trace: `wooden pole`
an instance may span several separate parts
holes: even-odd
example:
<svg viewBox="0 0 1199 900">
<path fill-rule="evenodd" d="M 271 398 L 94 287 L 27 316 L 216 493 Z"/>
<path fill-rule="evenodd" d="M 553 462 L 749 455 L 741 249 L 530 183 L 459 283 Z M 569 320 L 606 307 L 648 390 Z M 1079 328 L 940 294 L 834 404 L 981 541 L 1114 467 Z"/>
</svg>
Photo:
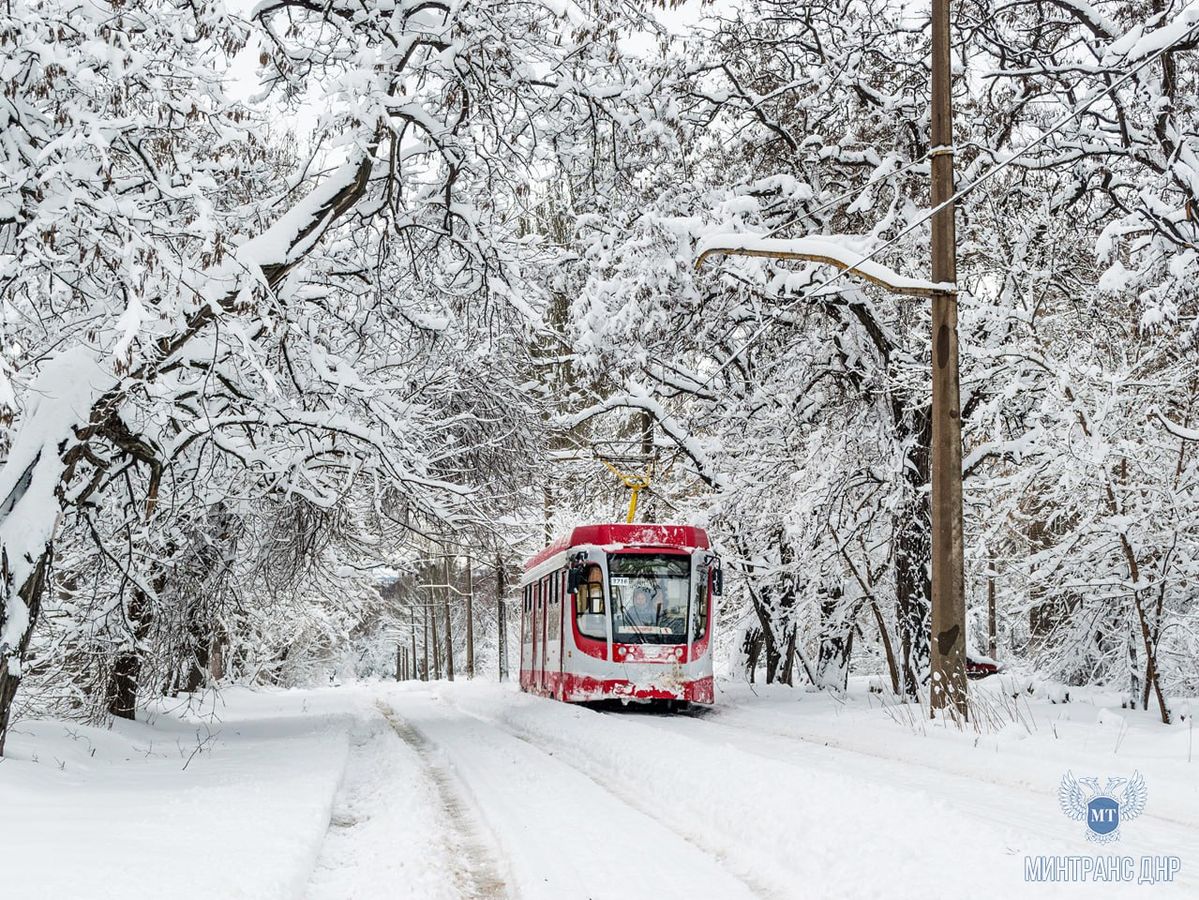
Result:
<svg viewBox="0 0 1199 900">
<path fill-rule="evenodd" d="M 471 560 L 468 556 L 466 562 L 467 591 L 466 596 L 466 662 L 468 678 L 473 679 L 475 675 L 474 644 L 473 613 L 473 570 Z"/>
<path fill-rule="evenodd" d="M 450 558 L 446 556 L 443 562 L 444 584 L 443 588 L 445 623 L 446 649 L 446 671 L 448 680 L 452 682 L 455 676 L 454 668 L 451 611 L 451 579 Z"/>
<path fill-rule="evenodd" d="M 403 644 L 397 641 L 396 656 L 395 680 L 399 681 L 403 680 Z"/>
<path fill-rule="evenodd" d="M 932 666 L 930 694 L 930 711 L 950 709 L 964 718 L 967 714 L 967 688 L 965 662 L 965 608 L 963 557 L 961 432 L 956 293 L 934 292 L 932 298 L 932 436 L 931 459 L 932 579 Z M 932 217 L 932 281 L 956 283 L 956 247 L 954 203 L 948 202 L 954 193 L 950 20 L 950 0 L 932 0 L 931 200 L 934 207 L 947 204 Z"/>
</svg>

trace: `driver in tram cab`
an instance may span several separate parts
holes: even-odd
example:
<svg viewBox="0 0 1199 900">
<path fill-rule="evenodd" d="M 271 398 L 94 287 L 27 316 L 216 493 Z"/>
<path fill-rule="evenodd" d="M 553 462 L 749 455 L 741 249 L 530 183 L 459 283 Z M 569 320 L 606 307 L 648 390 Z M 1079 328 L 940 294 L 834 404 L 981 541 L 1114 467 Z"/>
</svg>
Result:
<svg viewBox="0 0 1199 900">
<path fill-rule="evenodd" d="M 657 613 L 649 592 L 643 588 L 638 588 L 634 593 L 631 606 L 626 607 L 625 613 L 631 624 L 636 625 L 654 625 L 657 621 Z"/>
</svg>

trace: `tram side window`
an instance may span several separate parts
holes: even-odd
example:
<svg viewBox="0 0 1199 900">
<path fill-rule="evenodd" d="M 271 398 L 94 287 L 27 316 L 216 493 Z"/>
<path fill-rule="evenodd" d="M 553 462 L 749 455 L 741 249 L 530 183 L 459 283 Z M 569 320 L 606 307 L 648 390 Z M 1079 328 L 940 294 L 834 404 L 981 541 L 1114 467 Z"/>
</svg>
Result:
<svg viewBox="0 0 1199 900">
<path fill-rule="evenodd" d="M 548 575 L 542 581 L 542 591 L 546 592 L 546 638 L 551 644 L 558 639 L 559 620 L 558 613 L 558 579 L 553 575 Z"/>
<path fill-rule="evenodd" d="M 549 599 L 548 622 L 549 638 L 555 642 L 559 636 L 561 619 L 560 614 L 560 580 L 556 573 L 548 577 Z"/>
<path fill-rule="evenodd" d="M 703 638 L 706 632 L 709 612 L 709 583 L 711 576 L 709 572 L 701 570 L 702 574 L 698 581 L 695 600 L 692 611 L 692 640 L 699 640 Z"/>
<path fill-rule="evenodd" d="M 606 622 L 606 610 L 604 594 L 602 569 L 597 565 L 589 565 L 586 571 L 584 580 L 579 586 L 576 598 L 576 611 L 578 627 L 581 634 L 591 638 L 606 639 L 607 635 Z"/>
<path fill-rule="evenodd" d="M 530 622 L 529 622 L 531 607 L 531 586 L 526 586 L 524 590 L 524 614 L 521 618 L 522 628 L 522 643 L 528 643 L 530 638 Z"/>
</svg>

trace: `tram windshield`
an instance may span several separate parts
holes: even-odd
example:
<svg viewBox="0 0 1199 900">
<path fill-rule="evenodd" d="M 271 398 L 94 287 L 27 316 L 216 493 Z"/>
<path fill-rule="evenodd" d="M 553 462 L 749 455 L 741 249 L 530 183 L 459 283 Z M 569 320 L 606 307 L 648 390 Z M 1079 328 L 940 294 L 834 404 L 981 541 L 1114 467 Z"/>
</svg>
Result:
<svg viewBox="0 0 1199 900">
<path fill-rule="evenodd" d="M 614 554 L 609 557 L 609 577 L 614 641 L 620 643 L 682 644 L 687 641 L 687 621 L 691 563 L 690 557 L 683 555 L 649 554 Z"/>
</svg>

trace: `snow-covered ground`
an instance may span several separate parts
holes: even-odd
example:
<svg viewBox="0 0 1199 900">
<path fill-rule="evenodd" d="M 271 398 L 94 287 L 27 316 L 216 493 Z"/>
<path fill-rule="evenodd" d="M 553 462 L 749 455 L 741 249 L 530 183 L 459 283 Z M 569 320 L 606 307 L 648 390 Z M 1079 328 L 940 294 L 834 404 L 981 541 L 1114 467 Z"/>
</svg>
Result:
<svg viewBox="0 0 1199 900">
<path fill-rule="evenodd" d="M 980 732 L 927 725 L 917 712 L 859 689 L 842 698 L 787 689 L 725 685 L 712 712 L 674 716 L 577 708 L 519 694 L 511 685 L 382 683 L 303 691 L 224 691 L 218 700 L 156 713 L 109 730 L 27 721 L 17 724 L 0 767 L 0 884 L 5 898 L 156 898 L 643 897 L 961 898 L 966 897 L 1174 897 L 1199 895 L 1199 755 L 1189 723 L 1163 727 L 1146 714 L 1112 709 L 1113 698 L 1091 693 L 1064 703 L 1010 698 L 1011 681 L 991 679 L 979 694 L 991 723 Z M 1101 847 L 1086 840 L 1084 826 L 1061 813 L 1056 792 L 1066 770 L 1081 778 L 1144 775 L 1149 791 L 1146 813 L 1124 824 L 1120 842 Z M 1183 866 L 1171 884 L 1026 883 L 1026 856 L 1178 856 Z"/>
</svg>

